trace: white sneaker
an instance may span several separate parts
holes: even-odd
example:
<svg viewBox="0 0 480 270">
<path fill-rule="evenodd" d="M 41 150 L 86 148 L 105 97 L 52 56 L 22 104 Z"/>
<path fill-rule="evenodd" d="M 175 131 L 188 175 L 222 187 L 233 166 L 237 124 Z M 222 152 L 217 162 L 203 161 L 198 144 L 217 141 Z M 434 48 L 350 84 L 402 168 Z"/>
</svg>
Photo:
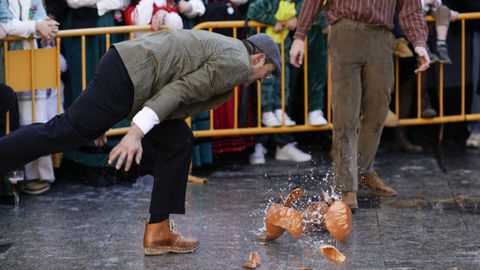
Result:
<svg viewBox="0 0 480 270">
<path fill-rule="evenodd" d="M 296 122 L 291 119 L 288 115 L 289 114 L 285 113 L 283 114 L 284 116 L 285 126 L 292 126 L 296 125 Z M 276 117 L 280 123 L 281 125 L 282 121 L 282 111 L 281 109 L 278 109 L 274 111 Z"/>
<path fill-rule="evenodd" d="M 320 126 L 325 125 L 328 123 L 326 119 L 324 117 L 322 110 L 315 110 L 308 113 L 308 124 L 312 126 Z"/>
<path fill-rule="evenodd" d="M 274 114 L 273 112 L 265 112 L 263 113 L 262 114 L 262 123 L 264 126 L 271 127 L 277 127 L 281 126 L 281 122 L 278 119 Z"/>
<path fill-rule="evenodd" d="M 467 147 L 480 148 L 480 133 L 471 133 L 467 140 L 466 141 L 466 145 Z"/>
<path fill-rule="evenodd" d="M 258 142 L 255 146 L 255 151 L 251 154 L 249 158 L 249 162 L 251 165 L 264 164 L 265 164 L 265 154 L 267 153 L 267 149 L 263 147 L 263 145 L 259 143 Z"/>
<path fill-rule="evenodd" d="M 277 146 L 275 158 L 277 160 L 290 161 L 301 162 L 305 162 L 310 161 L 312 157 L 311 155 L 304 152 L 297 148 L 297 142 L 287 144 L 281 148 Z"/>
</svg>

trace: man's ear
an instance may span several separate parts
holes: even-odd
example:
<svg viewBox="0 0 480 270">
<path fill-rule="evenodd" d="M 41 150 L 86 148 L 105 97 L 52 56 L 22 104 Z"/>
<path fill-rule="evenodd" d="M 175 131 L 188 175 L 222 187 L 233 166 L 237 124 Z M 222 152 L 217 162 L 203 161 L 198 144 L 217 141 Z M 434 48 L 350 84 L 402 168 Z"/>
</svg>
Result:
<svg viewBox="0 0 480 270">
<path fill-rule="evenodd" d="M 259 53 L 257 54 L 251 55 L 253 62 L 253 63 L 257 65 L 257 64 L 261 63 L 263 65 L 266 59 L 266 55 L 263 53 Z"/>
</svg>

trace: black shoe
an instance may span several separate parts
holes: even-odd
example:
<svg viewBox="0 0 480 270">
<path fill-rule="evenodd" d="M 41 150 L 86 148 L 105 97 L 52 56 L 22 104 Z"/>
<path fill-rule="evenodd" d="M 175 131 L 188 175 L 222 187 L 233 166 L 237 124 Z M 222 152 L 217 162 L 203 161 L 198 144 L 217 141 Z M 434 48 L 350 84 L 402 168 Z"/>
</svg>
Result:
<svg viewBox="0 0 480 270">
<path fill-rule="evenodd" d="M 437 44 L 437 52 L 439 60 L 440 63 L 447 64 L 452 64 L 452 62 L 449 56 L 448 49 L 447 45 L 445 44 L 440 44 L 442 45 Z"/>
<path fill-rule="evenodd" d="M 439 58 L 435 53 L 431 52 L 431 51 L 428 46 L 426 48 L 428 55 L 430 59 L 430 64 L 433 64 L 439 62 L 440 59 Z"/>
<path fill-rule="evenodd" d="M 421 117 L 424 118 L 433 118 L 437 116 L 437 112 L 433 109 L 431 108 L 430 108 L 423 110 L 421 113 Z"/>
</svg>

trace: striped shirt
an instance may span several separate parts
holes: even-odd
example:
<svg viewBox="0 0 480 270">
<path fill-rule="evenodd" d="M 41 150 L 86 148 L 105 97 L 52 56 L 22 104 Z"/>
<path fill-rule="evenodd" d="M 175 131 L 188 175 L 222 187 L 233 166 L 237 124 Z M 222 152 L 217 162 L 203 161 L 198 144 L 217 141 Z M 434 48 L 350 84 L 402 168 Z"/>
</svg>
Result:
<svg viewBox="0 0 480 270">
<path fill-rule="evenodd" d="M 400 24 L 408 39 L 416 46 L 426 47 L 427 32 L 423 14 L 421 0 L 328 0 L 325 8 L 327 20 L 332 24 L 343 18 L 352 20 L 363 23 L 379 26 L 383 26 L 393 30 L 393 20 L 396 9 L 399 13 Z M 295 36 L 296 39 L 303 39 L 310 28 L 315 18 L 319 13 L 323 5 L 323 0 L 305 0 L 301 10 Z"/>
</svg>

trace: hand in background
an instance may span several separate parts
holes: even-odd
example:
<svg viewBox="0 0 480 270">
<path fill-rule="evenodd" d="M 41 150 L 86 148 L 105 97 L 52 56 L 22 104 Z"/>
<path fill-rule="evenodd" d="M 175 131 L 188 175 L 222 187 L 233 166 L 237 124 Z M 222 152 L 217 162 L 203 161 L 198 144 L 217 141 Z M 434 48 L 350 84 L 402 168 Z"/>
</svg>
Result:
<svg viewBox="0 0 480 270">
<path fill-rule="evenodd" d="M 304 45 L 305 47 L 304 40 L 302 39 L 295 39 L 292 44 L 290 51 L 290 63 L 294 66 L 298 68 L 303 64 L 304 50 Z"/>
<path fill-rule="evenodd" d="M 37 21 L 35 24 L 36 31 L 38 36 L 44 39 L 49 40 L 54 38 L 55 37 L 58 30 L 59 23 L 47 17 L 44 21 Z"/>
<path fill-rule="evenodd" d="M 287 22 L 285 26 L 286 29 L 287 27 L 287 29 L 292 31 L 296 29 L 297 25 L 297 18 L 295 17 L 291 19 L 287 21 Z"/>
<path fill-rule="evenodd" d="M 415 70 L 415 73 L 422 72 L 428 69 L 430 64 L 430 59 L 428 55 L 427 50 L 423 47 L 418 46 L 416 47 L 415 48 L 415 53 L 419 56 L 420 60 L 420 64 L 419 68 Z"/>
<path fill-rule="evenodd" d="M 284 26 L 279 22 L 276 22 L 276 23 L 273 30 L 274 30 L 275 33 L 278 33 L 283 30 Z"/>
<path fill-rule="evenodd" d="M 157 31 L 160 27 L 160 26 L 164 24 L 164 19 L 166 15 L 166 11 L 164 10 L 158 10 L 153 16 L 151 22 L 152 29 L 153 31 Z"/>
<path fill-rule="evenodd" d="M 95 146 L 99 148 L 100 148 L 104 147 L 107 143 L 108 142 L 107 139 L 106 134 L 103 134 L 103 135 L 96 139 L 95 142 Z"/>
</svg>

